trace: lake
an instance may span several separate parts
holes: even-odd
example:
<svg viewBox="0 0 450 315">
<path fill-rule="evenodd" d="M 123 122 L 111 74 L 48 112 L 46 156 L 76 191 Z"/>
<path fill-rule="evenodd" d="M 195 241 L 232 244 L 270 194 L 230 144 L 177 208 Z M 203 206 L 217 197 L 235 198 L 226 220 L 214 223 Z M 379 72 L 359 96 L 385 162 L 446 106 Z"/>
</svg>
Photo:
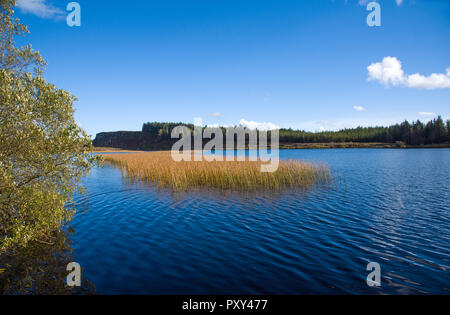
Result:
<svg viewBox="0 0 450 315">
<path fill-rule="evenodd" d="M 421 293 L 450 294 L 450 149 L 324 149 L 320 150 L 280 150 L 280 157 L 327 163 L 336 178 L 332 184 L 303 191 L 237 193 L 199 190 L 179 193 L 157 188 L 152 184 L 134 183 L 122 177 L 120 170 L 107 165 L 93 170 L 83 181 L 86 193 L 75 198 L 79 204 L 78 211 L 70 225 L 74 230 L 70 237 L 73 241 L 74 259 L 83 267 L 83 276 L 93 283 L 100 294 L 410 294 Z M 381 287 L 369 287 L 366 283 L 368 262 L 378 262 L 381 267 Z"/>
</svg>

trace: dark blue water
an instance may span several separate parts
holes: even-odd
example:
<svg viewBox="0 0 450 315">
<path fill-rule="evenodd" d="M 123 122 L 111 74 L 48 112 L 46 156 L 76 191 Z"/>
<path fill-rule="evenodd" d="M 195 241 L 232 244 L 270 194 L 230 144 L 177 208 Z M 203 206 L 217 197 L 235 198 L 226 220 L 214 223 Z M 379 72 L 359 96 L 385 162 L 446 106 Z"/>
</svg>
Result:
<svg viewBox="0 0 450 315">
<path fill-rule="evenodd" d="M 84 180 L 87 194 L 78 198 L 80 209 L 72 222 L 75 259 L 83 268 L 83 275 L 96 285 L 98 292 L 108 294 L 297 294 L 336 293 L 373 294 L 450 293 L 450 149 L 332 149 L 328 150 L 281 150 L 280 157 L 324 162 L 328 164 L 336 178 L 334 184 L 301 192 L 267 193 L 229 193 L 198 191 L 187 193 L 174 193 L 156 188 L 148 184 L 130 183 L 119 170 L 109 166 L 96 169 Z M 373 288 L 366 285 L 366 265 L 372 261 L 381 264 L 381 287 Z"/>
</svg>

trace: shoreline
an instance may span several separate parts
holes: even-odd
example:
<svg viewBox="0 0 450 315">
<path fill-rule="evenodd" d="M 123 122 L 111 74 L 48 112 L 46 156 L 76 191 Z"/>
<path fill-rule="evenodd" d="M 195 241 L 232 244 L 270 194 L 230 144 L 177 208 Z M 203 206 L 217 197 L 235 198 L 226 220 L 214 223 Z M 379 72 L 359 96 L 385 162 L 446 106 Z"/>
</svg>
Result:
<svg viewBox="0 0 450 315">
<path fill-rule="evenodd" d="M 279 149 L 323 149 L 346 148 L 356 148 L 354 149 L 363 148 L 377 148 L 384 149 L 382 148 L 393 149 L 418 149 L 441 148 L 450 148 L 450 143 L 433 144 L 423 145 L 408 145 L 401 143 L 369 143 L 347 142 L 341 143 L 284 143 L 280 144 Z"/>
<path fill-rule="evenodd" d="M 282 143 L 279 145 L 279 149 L 287 150 L 294 149 L 365 149 L 369 148 L 384 149 L 433 149 L 450 148 L 450 143 L 422 145 L 410 145 L 391 143 L 364 143 L 349 142 L 345 143 Z M 171 148 L 167 146 L 162 146 L 160 147 L 156 147 L 137 149 L 126 149 L 110 147 L 101 147 L 95 148 L 90 152 L 97 153 L 110 153 L 114 152 L 127 153 L 146 152 L 151 151 L 169 151 Z M 246 148 L 247 151 L 250 148 Z"/>
</svg>

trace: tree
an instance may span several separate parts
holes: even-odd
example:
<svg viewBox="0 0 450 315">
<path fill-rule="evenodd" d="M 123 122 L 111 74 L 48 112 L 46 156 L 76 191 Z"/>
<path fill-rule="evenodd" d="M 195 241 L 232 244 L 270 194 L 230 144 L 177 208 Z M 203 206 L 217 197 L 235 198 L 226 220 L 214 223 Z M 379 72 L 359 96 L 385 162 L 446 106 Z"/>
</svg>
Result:
<svg viewBox="0 0 450 315">
<path fill-rule="evenodd" d="M 447 141 L 450 141 L 450 120 L 448 120 L 446 121 L 447 137 Z"/>
<path fill-rule="evenodd" d="M 438 116 L 434 123 L 435 123 L 435 138 L 434 142 L 437 143 L 441 143 L 445 141 L 446 141 L 447 135 L 447 133 L 445 125 L 443 120 L 441 116 Z"/>
<path fill-rule="evenodd" d="M 26 246 L 30 241 L 52 244 L 52 232 L 58 231 L 73 215 L 74 208 L 69 206 L 73 193 L 80 190 L 79 181 L 99 159 L 89 153 L 92 148 L 91 138 L 75 123 L 73 102 L 77 99 L 68 92 L 57 88 L 45 80 L 42 75 L 45 63 L 41 56 L 29 46 L 19 48 L 15 47 L 15 37 L 27 33 L 27 28 L 14 17 L 15 0 L 0 0 L 0 178 L 0 252 L 14 252 L 14 248 Z"/>
</svg>

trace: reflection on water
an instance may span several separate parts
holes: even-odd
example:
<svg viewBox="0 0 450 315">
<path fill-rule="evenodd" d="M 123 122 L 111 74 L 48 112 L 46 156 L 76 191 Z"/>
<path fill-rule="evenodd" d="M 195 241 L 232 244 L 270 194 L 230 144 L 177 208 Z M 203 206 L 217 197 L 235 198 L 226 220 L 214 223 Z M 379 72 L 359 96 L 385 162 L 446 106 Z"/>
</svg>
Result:
<svg viewBox="0 0 450 315">
<path fill-rule="evenodd" d="M 43 294 L 47 295 L 85 294 L 91 294 L 95 293 L 95 286 L 82 276 L 82 286 L 79 288 L 71 288 L 66 285 L 66 276 L 70 273 L 66 270 L 67 264 L 73 261 L 73 255 L 70 240 L 66 231 L 55 232 L 52 244 L 32 243 L 25 249 L 19 250 L 14 256 L 0 255 L 0 294 Z"/>
<path fill-rule="evenodd" d="M 73 258 L 83 269 L 83 276 L 94 283 L 99 294 L 328 294 L 334 293 L 373 294 L 450 293 L 450 205 L 450 150 L 331 149 L 327 150 L 280 150 L 280 157 L 327 163 L 336 179 L 331 185 L 302 191 L 264 192 L 243 193 L 197 190 L 176 193 L 148 184 L 129 182 L 118 169 L 108 166 L 97 168 L 83 180 L 87 194 L 76 197 L 78 210 L 71 224 L 76 232 L 63 237 L 58 250 L 40 249 L 35 253 L 25 253 L 15 264 L 8 277 L 2 276 L 0 287 L 4 292 L 27 292 L 28 278 L 35 281 L 35 292 L 65 291 L 63 284 L 57 280 L 66 274 L 65 267 Z M 366 266 L 370 261 L 381 264 L 381 288 L 368 287 Z M 36 272 L 44 267 L 41 281 Z M 43 260 L 51 263 L 37 267 Z"/>
<path fill-rule="evenodd" d="M 177 193 L 157 188 L 152 184 L 134 183 L 122 177 L 120 170 L 107 166 L 96 169 L 84 181 L 88 193 L 78 198 L 80 209 L 72 223 L 77 232 L 72 237 L 77 256 L 89 279 L 94 282 L 99 293 L 114 294 L 248 294 L 271 293 L 275 294 L 342 293 L 364 294 L 450 293 L 450 227 L 449 186 L 450 178 L 450 150 L 416 150 L 336 149 L 332 150 L 280 150 L 280 157 L 327 163 L 336 180 L 332 185 L 299 191 L 237 193 L 199 190 Z M 366 285 L 366 265 L 372 261 L 381 264 L 382 288 L 372 288 Z"/>
</svg>

